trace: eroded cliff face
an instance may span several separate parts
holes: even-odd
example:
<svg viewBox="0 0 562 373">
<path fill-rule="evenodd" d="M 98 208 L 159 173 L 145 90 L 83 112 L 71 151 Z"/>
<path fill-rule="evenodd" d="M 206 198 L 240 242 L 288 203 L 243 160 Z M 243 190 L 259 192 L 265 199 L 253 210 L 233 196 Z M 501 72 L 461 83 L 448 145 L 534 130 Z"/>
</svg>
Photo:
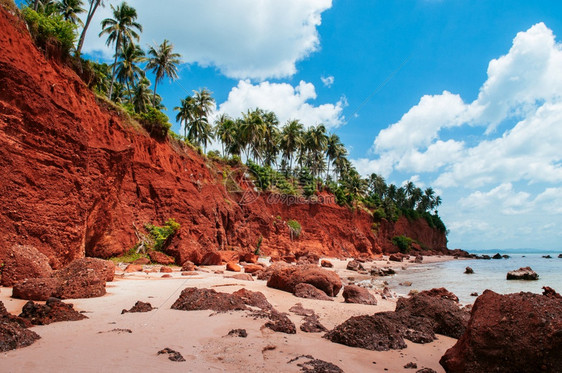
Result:
<svg viewBox="0 0 562 373">
<path fill-rule="evenodd" d="M 93 94 L 73 71 L 55 60 L 48 60 L 35 47 L 23 23 L 0 7 L 0 145 L 0 260 L 10 246 L 16 243 L 34 246 L 49 257 L 52 266 L 57 267 L 84 256 L 110 257 L 128 251 L 137 241 L 135 227 L 141 229 L 145 223 L 160 224 L 173 217 L 182 227 L 169 249 L 179 263 L 187 259 L 198 260 L 208 251 L 225 250 L 253 251 L 261 235 L 261 251 L 266 254 L 281 255 L 307 249 L 321 255 L 340 256 L 370 255 L 397 250 L 388 242 L 394 235 L 405 234 L 434 249 L 446 249 L 446 236 L 428 227 L 425 221 L 410 222 L 402 218 L 396 224 L 383 221 L 374 231 L 371 216 L 364 212 L 354 212 L 333 203 L 288 205 L 284 203 L 271 203 L 264 194 L 247 203 L 240 203 L 242 193 L 227 191 L 225 178 L 230 177 L 223 167 L 211 163 L 186 146 L 172 142 L 157 142 L 140 129 L 133 126 Z M 291 218 L 302 224 L 303 231 L 299 239 L 292 239 L 286 223 Z"/>
</svg>

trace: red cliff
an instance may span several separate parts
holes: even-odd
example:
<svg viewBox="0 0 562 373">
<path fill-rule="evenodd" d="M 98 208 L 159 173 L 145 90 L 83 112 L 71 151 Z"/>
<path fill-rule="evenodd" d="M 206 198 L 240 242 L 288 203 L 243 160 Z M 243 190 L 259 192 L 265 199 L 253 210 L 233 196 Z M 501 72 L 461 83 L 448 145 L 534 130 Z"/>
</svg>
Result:
<svg viewBox="0 0 562 373">
<path fill-rule="evenodd" d="M 250 204 L 240 204 L 240 194 L 227 192 L 224 176 L 229 177 L 225 169 L 202 157 L 189 147 L 173 141 L 157 142 L 89 90 L 76 74 L 62 63 L 45 57 L 34 45 L 23 22 L 0 8 L 0 158 L 0 259 L 13 244 L 32 245 L 49 257 L 52 266 L 57 267 L 84 256 L 110 257 L 127 251 L 137 243 L 134 226 L 141 228 L 145 223 L 160 224 L 171 217 L 182 225 L 169 250 L 180 263 L 187 259 L 198 262 L 206 251 L 225 250 L 252 251 L 262 236 L 261 252 L 266 254 L 283 255 L 301 250 L 309 250 L 321 255 L 338 256 L 374 255 L 383 251 L 396 251 L 389 241 L 394 235 L 404 234 L 416 239 L 424 246 L 438 250 L 446 248 L 446 235 L 430 228 L 424 220 L 410 222 L 403 217 L 396 223 L 382 222 L 375 228 L 371 214 L 361 211 L 355 212 L 332 203 L 288 205 L 280 202 L 273 203 L 262 195 Z M 298 239 L 292 239 L 286 221 L 296 219 L 304 230 Z"/>
</svg>

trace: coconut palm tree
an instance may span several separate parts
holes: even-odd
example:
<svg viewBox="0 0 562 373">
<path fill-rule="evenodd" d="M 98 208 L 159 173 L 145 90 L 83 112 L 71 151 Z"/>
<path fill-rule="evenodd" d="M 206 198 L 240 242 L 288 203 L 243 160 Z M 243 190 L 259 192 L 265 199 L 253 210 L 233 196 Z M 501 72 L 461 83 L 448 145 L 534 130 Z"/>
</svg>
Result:
<svg viewBox="0 0 562 373">
<path fill-rule="evenodd" d="M 320 165 L 323 161 L 324 155 L 327 145 L 328 137 L 326 133 L 326 129 L 324 125 L 320 124 L 320 125 L 314 127 L 310 127 L 306 134 L 306 148 L 310 154 L 310 158 L 313 163 L 312 167 L 315 175 L 317 178 L 321 169 Z"/>
<path fill-rule="evenodd" d="M 80 55 L 84 42 L 87 30 L 88 30 L 90 23 L 93 18 L 96 11 L 100 5 L 104 7 L 104 0 L 89 0 L 90 6 L 86 17 L 86 21 L 82 30 L 78 43 L 76 50 L 76 55 Z"/>
<path fill-rule="evenodd" d="M 160 82 L 166 75 L 172 80 L 178 79 L 177 66 L 181 63 L 180 58 L 181 58 L 180 54 L 173 52 L 173 44 L 170 44 L 168 40 L 164 40 L 164 42 L 158 46 L 151 46 L 148 53 L 151 56 L 148 60 L 146 67 L 147 70 L 151 70 L 155 75 L 154 102 L 154 106 L 156 99 L 156 91 L 159 80 Z"/>
<path fill-rule="evenodd" d="M 115 71 L 119 54 L 123 47 L 128 44 L 139 40 L 139 35 L 136 30 L 142 33 L 142 26 L 135 21 L 137 17 L 137 13 L 135 9 L 127 5 L 124 1 L 122 4 L 116 7 L 111 6 L 114 18 L 106 18 L 101 22 L 102 30 L 99 35 L 100 37 L 105 34 L 108 35 L 106 43 L 108 46 L 115 43 L 115 58 L 112 71 L 112 79 L 108 96 L 110 99 L 112 95 L 113 86 L 115 79 Z"/>
<path fill-rule="evenodd" d="M 183 122 L 184 130 L 184 136 L 188 139 L 188 127 L 191 123 L 195 121 L 196 115 L 196 106 L 194 98 L 191 96 L 187 96 L 186 98 L 181 100 L 181 105 L 174 108 L 175 111 L 178 111 L 178 114 L 176 116 L 176 120 L 180 123 L 180 127 Z"/>
<path fill-rule="evenodd" d="M 330 165 L 342 150 L 344 146 L 341 141 L 339 137 L 335 134 L 331 134 L 327 140 L 326 151 L 326 155 L 328 159 L 327 163 L 327 167 L 326 180 L 328 180 L 330 171 Z"/>
<path fill-rule="evenodd" d="M 138 64 L 144 61 L 144 52 L 139 46 L 129 42 L 120 52 L 118 58 L 119 58 L 116 70 L 116 78 L 122 83 L 126 84 L 130 99 L 132 97 L 131 86 L 134 86 L 136 81 L 144 77 L 144 71 Z"/>
<path fill-rule="evenodd" d="M 218 138 L 221 143 L 223 156 L 226 156 L 226 152 L 233 154 L 229 151 L 234 148 L 233 145 L 236 140 L 236 126 L 235 121 L 226 114 L 223 113 L 216 119 L 215 124 L 215 137 Z"/>
<path fill-rule="evenodd" d="M 304 128 L 302 124 L 297 120 L 291 120 L 284 126 L 281 133 L 280 142 L 280 149 L 282 153 L 282 158 L 289 161 L 289 169 L 291 172 L 293 163 L 294 153 L 300 148 L 303 141 L 303 136 Z"/>
<path fill-rule="evenodd" d="M 279 143 L 280 133 L 278 127 L 279 122 L 277 117 L 275 113 L 270 111 L 271 112 L 264 112 L 262 116 L 264 124 L 264 134 L 263 155 L 264 165 L 269 166 L 276 163 L 276 159 L 279 152 Z"/>
<path fill-rule="evenodd" d="M 62 15 L 63 19 L 77 25 L 83 26 L 83 23 L 79 16 L 79 14 L 86 12 L 83 6 L 83 0 L 60 0 L 57 5 L 58 12 Z"/>
<path fill-rule="evenodd" d="M 133 105 L 134 110 L 138 113 L 142 113 L 147 111 L 147 108 L 151 105 L 152 91 L 149 87 L 150 87 L 151 83 L 147 78 L 143 77 L 133 89 L 133 95 L 131 99 L 131 102 Z"/>
</svg>

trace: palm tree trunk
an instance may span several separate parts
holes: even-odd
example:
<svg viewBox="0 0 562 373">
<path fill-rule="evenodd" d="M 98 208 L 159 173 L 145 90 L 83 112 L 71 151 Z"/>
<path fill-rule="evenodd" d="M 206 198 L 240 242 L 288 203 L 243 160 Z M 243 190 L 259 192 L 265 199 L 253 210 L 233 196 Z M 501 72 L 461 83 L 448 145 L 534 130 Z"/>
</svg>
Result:
<svg viewBox="0 0 562 373">
<path fill-rule="evenodd" d="M 94 14 L 95 13 L 97 8 L 101 2 L 101 0 L 91 0 L 90 4 L 90 8 L 88 12 L 87 18 L 85 23 L 81 34 L 79 40 L 76 50 L 76 55 L 80 55 L 84 42 L 86 33 Z M 36 5 L 38 2 L 38 0 L 36 0 Z"/>
<path fill-rule="evenodd" d="M 113 91 L 113 87 L 115 79 L 115 74 L 116 64 L 118 56 L 117 52 L 118 48 L 116 45 L 115 57 L 113 66 L 112 71 L 112 78 L 110 86 L 108 98 L 111 100 L 112 95 Z"/>
<path fill-rule="evenodd" d="M 39 0 L 34 0 L 33 10 L 36 11 L 38 10 Z"/>
<path fill-rule="evenodd" d="M 158 79 L 159 78 L 155 77 L 155 83 L 153 95 L 153 107 L 156 107 L 156 92 L 158 81 Z"/>
</svg>

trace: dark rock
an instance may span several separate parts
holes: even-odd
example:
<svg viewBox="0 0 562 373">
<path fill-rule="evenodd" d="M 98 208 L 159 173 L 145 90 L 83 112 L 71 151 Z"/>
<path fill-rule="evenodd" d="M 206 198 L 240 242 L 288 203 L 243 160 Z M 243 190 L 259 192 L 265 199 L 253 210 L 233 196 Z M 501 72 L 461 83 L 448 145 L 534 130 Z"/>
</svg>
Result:
<svg viewBox="0 0 562 373">
<path fill-rule="evenodd" d="M 73 305 L 61 302 L 60 299 L 54 298 L 49 298 L 45 305 L 37 304 L 32 301 L 29 301 L 23 306 L 22 311 L 19 317 L 29 320 L 34 325 L 47 325 L 54 322 L 69 321 L 76 321 L 86 319 L 88 318 L 80 313 L 74 310 Z"/>
<path fill-rule="evenodd" d="M 473 296 L 477 297 L 478 295 L 478 293 L 477 292 L 473 292 L 469 295 L 472 296 Z"/>
<path fill-rule="evenodd" d="M 355 271 L 364 270 L 362 263 L 354 259 L 347 263 L 346 269 L 348 270 Z"/>
<path fill-rule="evenodd" d="M 360 347 L 368 350 L 385 351 L 392 349 L 401 349 L 406 348 L 406 344 L 403 338 L 401 328 L 394 322 L 379 314 L 365 315 L 352 317 L 324 335 L 324 337 L 333 342 L 353 347 Z"/>
<path fill-rule="evenodd" d="M 474 303 L 467 330 L 452 348 L 445 353 L 440 362 L 447 372 L 464 372 L 468 373 L 485 372 L 559 372 L 562 365 L 562 298 L 521 292 L 522 293 L 502 295 L 486 290 Z"/>
<path fill-rule="evenodd" d="M 417 364 L 413 362 L 410 362 L 405 365 L 404 366 L 405 369 L 416 369 L 418 368 Z"/>
<path fill-rule="evenodd" d="M 297 303 L 288 310 L 300 316 L 311 316 L 315 315 L 315 314 L 314 310 L 310 309 L 305 309 L 302 305 L 301 303 Z"/>
<path fill-rule="evenodd" d="M 542 287 L 543 291 L 543 295 L 548 297 L 559 298 L 559 299 L 562 298 L 562 296 L 559 294 L 553 289 L 547 286 L 544 286 Z"/>
<path fill-rule="evenodd" d="M 498 253 L 497 253 L 491 257 L 493 258 L 491 259 L 502 259 L 502 255 Z"/>
<path fill-rule="evenodd" d="M 465 269 L 465 272 L 463 273 L 468 274 L 473 274 L 474 272 L 474 271 L 471 267 L 467 266 Z"/>
<path fill-rule="evenodd" d="M 558 258 L 562 258 L 562 254 L 560 254 L 559 253 Z"/>
<path fill-rule="evenodd" d="M 450 293 L 444 289 L 440 288 L 422 292 L 408 299 L 404 298 L 397 299 L 396 312 L 405 312 L 412 316 L 427 318 L 434 332 L 440 334 L 454 338 L 459 338 L 464 333 L 469 317 L 469 313 L 461 308 L 455 299 L 459 299 L 454 294 Z"/>
<path fill-rule="evenodd" d="M 400 254 L 392 254 L 389 256 L 389 260 L 391 261 L 402 262 L 404 257 Z"/>
<path fill-rule="evenodd" d="M 6 254 L 2 269 L 1 284 L 6 287 L 12 287 L 17 283 L 26 279 L 43 278 L 50 277 L 52 273 L 52 269 L 49 263 L 49 259 L 35 248 L 31 246 L 13 245 Z"/>
<path fill-rule="evenodd" d="M 414 262 L 419 264 L 423 263 L 423 256 L 419 255 L 417 255 L 414 260 Z"/>
<path fill-rule="evenodd" d="M 62 299 L 86 298 L 99 297 L 105 295 L 106 291 L 105 287 L 106 283 L 106 279 L 108 275 L 104 272 L 97 271 L 92 268 L 83 267 L 75 261 L 54 275 L 54 277 L 60 280 L 60 284 L 52 295 L 53 296 Z"/>
<path fill-rule="evenodd" d="M 233 329 L 229 331 L 228 336 L 233 336 L 237 337 L 246 338 L 247 336 L 247 331 L 244 329 Z"/>
<path fill-rule="evenodd" d="M 26 347 L 32 344 L 41 337 L 38 334 L 23 327 L 20 324 L 0 319 L 0 352 L 3 352 L 19 348 Z"/>
<path fill-rule="evenodd" d="M 436 371 L 430 368 L 423 368 L 417 371 L 415 372 L 418 373 L 437 373 Z"/>
<path fill-rule="evenodd" d="M 507 280 L 538 280 L 539 276 L 536 272 L 535 272 L 529 267 L 522 267 L 517 270 L 511 271 L 507 273 Z"/>
<path fill-rule="evenodd" d="M 158 350 L 158 355 L 163 354 L 168 354 L 168 359 L 175 362 L 182 362 L 186 361 L 181 354 L 181 353 L 178 352 L 169 348 L 165 348 L 159 351 Z"/>
<path fill-rule="evenodd" d="M 492 258 L 488 255 L 482 255 L 479 259 L 489 260 Z"/>
<path fill-rule="evenodd" d="M 502 258 L 507 259 L 511 258 L 510 257 L 509 255 L 505 254 L 504 255 L 503 253 Z"/>
<path fill-rule="evenodd" d="M 301 368 L 301 372 L 308 373 L 343 373 L 343 370 L 336 365 L 322 360 L 316 359 L 310 355 L 301 355 L 289 361 L 288 364 L 295 362 L 301 359 L 308 359 L 305 362 L 296 364 Z"/>
<path fill-rule="evenodd" d="M 39 301 L 45 301 L 54 294 L 62 282 L 57 278 L 37 278 L 35 279 L 28 279 L 14 285 L 12 292 L 12 297 L 20 299 Z"/>
<path fill-rule="evenodd" d="M 129 310 L 123 309 L 121 313 L 121 314 L 128 313 L 132 313 L 149 312 L 156 308 L 152 307 L 150 303 L 143 302 L 141 301 L 137 301 L 134 306 L 130 309 Z"/>
<path fill-rule="evenodd" d="M 317 288 L 310 284 L 306 283 L 298 283 L 295 288 L 294 295 L 301 298 L 321 300 L 329 301 L 333 301 L 333 299 L 327 296 L 325 292 Z"/>
<path fill-rule="evenodd" d="M 269 312 L 269 316 L 270 322 L 269 320 L 264 326 L 274 331 L 289 334 L 296 334 L 296 327 L 294 323 L 288 318 L 286 314 L 282 313 L 273 310 Z"/>
<path fill-rule="evenodd" d="M 267 286 L 278 289 L 294 293 L 297 285 L 301 283 L 308 283 L 325 292 L 328 296 L 335 297 L 338 293 L 342 286 L 341 280 L 335 272 L 311 265 L 303 266 L 290 266 L 274 270 L 270 278 L 267 283 Z"/>
<path fill-rule="evenodd" d="M 311 333 L 317 333 L 324 332 L 328 331 L 320 322 L 318 315 L 314 314 L 313 315 L 307 316 L 305 317 L 304 322 L 300 327 L 300 330 L 304 332 Z"/>
<path fill-rule="evenodd" d="M 344 287 L 343 296 L 346 303 L 353 303 L 371 305 L 376 305 L 377 303 L 376 299 L 367 289 L 354 285 L 348 285 Z"/>
<path fill-rule="evenodd" d="M 151 261 L 152 262 L 158 264 L 166 265 L 170 265 L 175 263 L 175 259 L 161 252 L 153 250 L 149 250 L 151 251 L 148 251 L 148 255 Z"/>
<path fill-rule="evenodd" d="M 541 257 L 548 259 L 552 259 L 552 256 L 550 255 L 544 255 Z"/>
<path fill-rule="evenodd" d="M 219 293 L 212 289 L 185 288 L 171 307 L 172 309 L 188 311 L 197 310 L 213 310 L 219 312 L 223 312 L 235 310 L 244 310 L 248 309 L 242 298 L 239 297 L 232 294 L 223 293 Z"/>
<path fill-rule="evenodd" d="M 321 267 L 328 268 L 332 268 L 333 266 L 333 265 L 330 261 L 326 260 L 321 260 Z"/>
<path fill-rule="evenodd" d="M 388 276 L 396 273 L 393 269 L 388 267 L 384 268 L 382 268 L 372 267 L 370 271 L 371 276 Z"/>
</svg>

